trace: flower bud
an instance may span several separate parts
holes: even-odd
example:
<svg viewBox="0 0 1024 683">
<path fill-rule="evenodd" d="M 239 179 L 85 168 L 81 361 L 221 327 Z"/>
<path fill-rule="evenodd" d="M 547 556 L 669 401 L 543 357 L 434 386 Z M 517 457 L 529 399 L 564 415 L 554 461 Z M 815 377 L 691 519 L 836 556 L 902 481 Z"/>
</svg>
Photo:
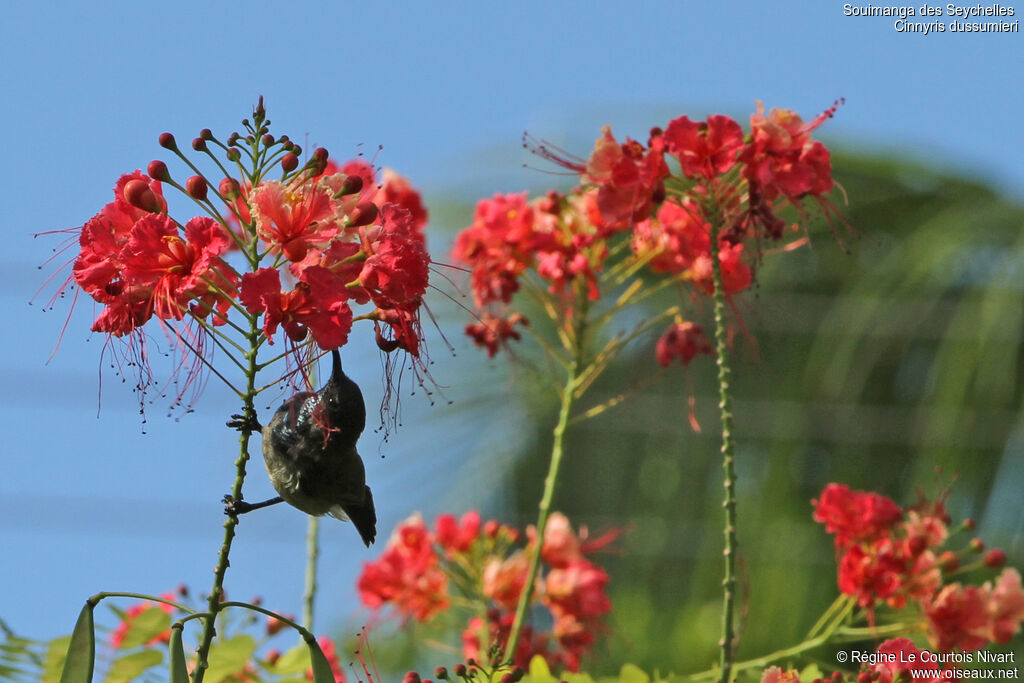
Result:
<svg viewBox="0 0 1024 683">
<path fill-rule="evenodd" d="M 268 615 L 266 622 L 266 632 L 268 636 L 272 636 L 278 633 L 287 625 L 282 621 L 274 617 Z"/>
<path fill-rule="evenodd" d="M 378 208 L 373 202 L 365 201 L 358 204 L 349 216 L 348 227 L 357 227 L 369 225 L 377 218 L 378 212 Z"/>
<path fill-rule="evenodd" d="M 301 156 L 302 152 L 302 148 L 298 145 L 297 144 L 293 144 L 290 151 L 292 151 L 295 155 L 300 156 Z"/>
<path fill-rule="evenodd" d="M 514 666 L 511 672 L 515 682 L 521 681 L 524 677 L 526 673 L 524 669 L 519 666 Z"/>
<path fill-rule="evenodd" d="M 290 239 L 282 245 L 282 250 L 284 254 L 289 261 L 296 262 L 303 260 L 308 252 L 308 242 L 302 237 Z"/>
<path fill-rule="evenodd" d="M 872 679 L 871 672 L 863 671 L 858 674 L 857 683 L 871 683 Z"/>
<path fill-rule="evenodd" d="M 280 659 L 281 655 L 280 649 L 273 648 L 266 653 L 266 663 L 272 666 Z"/>
<path fill-rule="evenodd" d="M 421 679 L 418 673 L 414 671 L 409 671 L 402 680 L 402 683 L 421 683 Z"/>
<path fill-rule="evenodd" d="M 229 200 L 237 199 L 241 194 L 241 190 L 239 184 L 235 179 L 226 177 L 220 181 L 218 189 L 219 193 L 225 198 Z"/>
<path fill-rule="evenodd" d="M 339 197 L 357 193 L 361 191 L 363 186 L 363 179 L 357 175 L 350 175 L 345 178 L 339 191 L 336 196 Z"/>
<path fill-rule="evenodd" d="M 979 538 L 975 538 L 970 541 L 969 546 L 972 552 L 979 553 L 983 552 L 985 548 L 984 542 Z"/>
<path fill-rule="evenodd" d="M 206 151 L 207 147 L 206 142 L 202 137 L 196 137 L 192 142 L 192 148 L 196 151 Z"/>
<path fill-rule="evenodd" d="M 233 147 L 228 149 L 226 154 L 228 161 L 235 162 L 239 161 L 241 154 L 240 149 Z"/>
<path fill-rule="evenodd" d="M 171 177 L 165 163 L 159 160 L 155 160 L 150 162 L 147 168 L 147 172 L 150 177 L 156 180 L 163 181 L 169 181 Z"/>
<path fill-rule="evenodd" d="M 939 563 L 943 571 L 948 573 L 956 571 L 959 566 L 959 559 L 953 551 L 944 551 L 939 558 Z"/>
<path fill-rule="evenodd" d="M 968 530 L 974 530 L 976 525 L 974 518 L 966 518 L 963 522 L 963 527 Z"/>
<path fill-rule="evenodd" d="M 125 184 L 123 192 L 125 200 L 133 207 L 152 213 L 159 213 L 161 209 L 155 194 L 146 181 L 139 179 L 134 179 Z"/>
<path fill-rule="evenodd" d="M 986 566 L 992 568 L 1000 568 L 1006 563 L 1006 554 L 1000 549 L 993 549 L 986 554 L 983 561 Z"/>
<path fill-rule="evenodd" d="M 500 678 L 499 683 L 515 683 L 515 679 L 511 673 L 506 673 Z"/>
<path fill-rule="evenodd" d="M 269 147 L 273 145 L 275 141 L 274 137 L 268 134 L 262 135 L 261 141 L 264 146 Z"/>
<path fill-rule="evenodd" d="M 291 153 L 286 153 L 281 160 L 281 168 L 287 173 L 294 171 L 298 165 L 298 157 Z"/>
<path fill-rule="evenodd" d="M 453 668 L 455 675 L 463 679 L 467 674 L 467 668 L 464 664 L 456 664 Z"/>
<path fill-rule="evenodd" d="M 170 132 L 165 132 L 160 135 L 158 140 L 160 145 L 165 148 L 174 151 L 178 150 L 174 136 Z"/>
<path fill-rule="evenodd" d="M 201 130 L 199 136 L 200 137 L 205 140 L 210 141 L 214 139 L 211 129 L 206 128 Z"/>
<path fill-rule="evenodd" d="M 446 667 L 438 667 L 435 671 L 435 677 L 439 680 L 448 680 L 448 673 Z"/>
<path fill-rule="evenodd" d="M 192 175 L 186 182 L 186 188 L 189 195 L 195 199 L 202 201 L 206 199 L 207 196 L 208 186 L 206 179 L 199 175 Z"/>
<path fill-rule="evenodd" d="M 496 537 L 498 533 L 500 526 L 497 521 L 492 519 L 493 520 L 489 520 L 484 524 L 483 529 L 485 536 L 492 539 Z"/>
<path fill-rule="evenodd" d="M 234 132 L 228 137 L 227 144 L 229 147 L 235 145 L 240 138 L 239 133 Z"/>
<path fill-rule="evenodd" d="M 315 149 L 312 156 L 319 161 L 326 162 L 329 157 L 328 151 L 324 148 L 320 147 Z"/>
</svg>

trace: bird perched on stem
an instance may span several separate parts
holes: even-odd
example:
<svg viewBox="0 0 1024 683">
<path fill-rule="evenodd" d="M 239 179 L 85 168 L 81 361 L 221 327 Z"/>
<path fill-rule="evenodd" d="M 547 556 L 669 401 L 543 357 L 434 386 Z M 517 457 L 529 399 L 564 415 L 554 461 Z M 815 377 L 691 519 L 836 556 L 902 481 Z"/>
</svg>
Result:
<svg viewBox="0 0 1024 683">
<path fill-rule="evenodd" d="M 364 401 L 359 386 L 343 372 L 339 353 L 335 348 L 332 352 L 332 374 L 321 391 L 299 393 L 287 400 L 276 412 L 268 425 L 262 428 L 262 447 L 268 475 L 279 497 L 255 504 L 225 498 L 227 514 L 236 515 L 283 501 L 310 515 L 318 516 L 327 514 L 342 520 L 351 520 L 367 547 L 374 541 L 376 534 L 376 515 L 371 491 L 365 482 L 365 468 L 355 445 L 365 426 L 366 413 Z M 240 418 L 231 424 L 243 429 L 249 421 Z"/>
</svg>

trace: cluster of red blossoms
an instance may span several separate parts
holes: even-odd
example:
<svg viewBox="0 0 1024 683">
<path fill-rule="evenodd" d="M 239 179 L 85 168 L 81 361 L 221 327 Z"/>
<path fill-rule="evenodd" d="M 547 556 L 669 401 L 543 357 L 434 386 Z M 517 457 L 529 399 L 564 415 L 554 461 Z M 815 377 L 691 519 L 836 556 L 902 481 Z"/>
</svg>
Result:
<svg viewBox="0 0 1024 683">
<path fill-rule="evenodd" d="M 759 102 L 747 135 L 730 117 L 715 115 L 700 123 L 683 116 L 652 130 L 646 145 L 631 139 L 619 143 L 606 126 L 588 159 L 575 159 L 542 144 L 534 151 L 580 175 L 581 184 L 567 194 L 552 192 L 530 201 L 525 193 L 495 196 L 478 202 L 473 223 L 457 236 L 453 258 L 468 266 L 479 319 L 465 330 L 492 357 L 507 340 L 520 338 L 516 326 L 528 324 L 522 314 L 507 311 L 514 295 L 525 285 L 552 296 L 560 315 L 600 298 L 604 287 L 626 287 L 651 273 L 693 285 L 693 296 L 714 294 L 713 249 L 721 262 L 723 294 L 732 296 L 748 288 L 753 280 L 753 263 L 761 254 L 761 241 L 782 239 L 787 225 L 779 211 L 791 205 L 802 217 L 804 200 L 813 200 L 830 219 L 836 210 L 825 196 L 833 187 L 829 151 L 810 133 L 835 112 L 834 106 L 807 124 L 791 110 L 773 109 L 766 116 Z M 680 318 L 666 332 L 659 344 L 658 359 L 664 366 L 676 358 L 686 365 L 697 352 L 711 352 L 698 325 L 684 328 Z"/>
<path fill-rule="evenodd" d="M 329 160 L 327 151 L 319 147 L 304 164 L 300 162 L 301 149 L 286 137 L 271 136 L 261 100 L 252 122 L 242 121 L 249 135 L 232 134 L 225 144 L 204 129 L 190 147 L 214 161 L 219 175 L 207 177 L 182 153 L 171 133 L 160 135 L 160 145 L 180 157 L 196 174 L 179 183 L 161 160 L 150 163 L 146 173 L 137 170 L 118 179 L 113 200 L 75 232 L 79 247 L 67 285 L 73 282 L 103 307 L 91 328 L 95 331 L 141 341 L 140 328 L 153 318 L 176 340 L 196 349 L 204 347 L 195 330 L 224 335 L 229 326 L 247 333 L 251 323 L 272 344 L 280 328 L 294 346 L 309 340 L 325 350 L 344 346 L 355 319 L 372 320 L 378 345 L 387 352 L 399 348 L 418 358 L 422 339 L 418 312 L 428 283 L 429 257 L 422 232 L 427 216 L 418 193 L 402 178 L 386 170 L 379 181 L 375 169 L 361 158 L 340 166 Z M 163 185 L 172 185 L 191 199 L 208 214 L 181 221 L 169 215 Z M 367 313 L 354 317 L 352 305 L 370 305 Z M 229 164 L 213 153 L 221 149 Z M 173 323 L 187 319 L 189 324 L 175 327 Z"/>
<path fill-rule="evenodd" d="M 522 536 L 518 531 L 492 520 L 482 524 L 479 514 L 472 510 L 457 521 L 451 514 L 438 516 L 432 532 L 417 514 L 404 521 L 394 531 L 382 556 L 377 561 L 365 564 L 357 585 L 364 604 L 377 610 L 389 604 L 403 618 L 426 622 L 452 606 L 450 589 L 455 588 L 478 609 L 477 614 L 486 611 L 487 619 L 473 615 L 462 635 L 463 654 L 467 661 L 485 662 L 492 648 L 505 648 L 518 602 L 525 586 L 529 571 L 528 547 L 535 542 L 535 529 L 527 529 L 527 550 L 519 542 Z M 606 593 L 608 575 L 585 555 L 613 541 L 617 531 L 588 542 L 586 528 L 575 534 L 566 516 L 554 512 L 548 519 L 541 554 L 545 569 L 534 588 L 535 600 L 547 610 L 554 624 L 549 634 L 525 627 L 512 660 L 517 665 L 526 667 L 533 656 L 540 655 L 552 665 L 578 672 L 581 657 L 592 644 L 611 605 Z"/>
<path fill-rule="evenodd" d="M 1017 632 L 1024 617 L 1024 591 L 1018 570 L 1006 567 L 996 579 L 979 586 L 946 581 L 950 575 L 961 568 L 961 556 L 985 552 L 982 542 L 976 538 L 960 553 L 942 549 L 949 536 L 949 519 L 941 500 L 933 502 L 923 500 L 903 510 L 891 500 L 875 493 L 854 491 L 843 485 L 829 484 L 815 502 L 814 519 L 824 524 L 829 533 L 833 534 L 839 564 L 838 582 L 841 592 L 856 598 L 858 605 L 870 611 L 881 604 L 900 609 L 910 603 L 917 604 L 926 621 L 929 640 L 937 651 L 974 651 L 993 643 L 1005 644 Z M 979 564 L 998 569 L 1006 561 L 1001 550 L 991 550 L 983 555 Z"/>
</svg>

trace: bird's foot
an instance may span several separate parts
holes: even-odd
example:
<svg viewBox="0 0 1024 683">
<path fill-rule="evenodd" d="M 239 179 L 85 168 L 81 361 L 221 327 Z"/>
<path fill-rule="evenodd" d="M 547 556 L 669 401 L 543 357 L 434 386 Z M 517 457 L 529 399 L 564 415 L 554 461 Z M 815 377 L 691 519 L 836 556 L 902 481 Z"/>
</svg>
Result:
<svg viewBox="0 0 1024 683">
<path fill-rule="evenodd" d="M 243 500 L 235 500 L 231 494 L 226 494 L 221 501 L 225 504 L 224 513 L 230 517 L 235 517 L 248 512 L 255 508 L 251 504 Z"/>
<path fill-rule="evenodd" d="M 254 413 L 237 413 L 232 415 L 230 420 L 225 423 L 228 427 L 239 431 L 252 433 L 261 431 L 262 427 Z"/>
<path fill-rule="evenodd" d="M 282 497 L 277 497 L 258 503 L 250 503 L 243 500 L 235 500 L 231 494 L 226 494 L 222 500 L 225 506 L 224 511 L 229 517 L 236 518 L 240 515 L 245 514 L 254 510 L 283 502 Z"/>
</svg>

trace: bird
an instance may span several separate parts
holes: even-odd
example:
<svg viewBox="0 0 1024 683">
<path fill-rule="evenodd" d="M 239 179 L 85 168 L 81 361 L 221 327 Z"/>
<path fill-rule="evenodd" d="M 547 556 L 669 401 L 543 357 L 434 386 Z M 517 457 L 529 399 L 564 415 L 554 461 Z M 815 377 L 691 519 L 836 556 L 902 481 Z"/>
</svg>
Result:
<svg viewBox="0 0 1024 683">
<path fill-rule="evenodd" d="M 283 501 L 311 516 L 329 515 L 344 521 L 351 520 L 367 548 L 376 538 L 376 513 L 371 490 L 365 481 L 365 468 L 355 444 L 365 427 L 366 411 L 363 397 L 358 385 L 343 372 L 339 351 L 335 348 L 332 352 L 332 374 L 320 391 L 298 393 L 283 403 L 266 426 L 262 427 L 262 447 L 266 469 L 271 482 L 280 497 L 254 504 L 225 498 L 227 513 L 233 516 Z M 235 423 L 245 429 L 247 419 L 237 416 Z M 259 426 L 249 419 L 249 428 Z"/>
</svg>

